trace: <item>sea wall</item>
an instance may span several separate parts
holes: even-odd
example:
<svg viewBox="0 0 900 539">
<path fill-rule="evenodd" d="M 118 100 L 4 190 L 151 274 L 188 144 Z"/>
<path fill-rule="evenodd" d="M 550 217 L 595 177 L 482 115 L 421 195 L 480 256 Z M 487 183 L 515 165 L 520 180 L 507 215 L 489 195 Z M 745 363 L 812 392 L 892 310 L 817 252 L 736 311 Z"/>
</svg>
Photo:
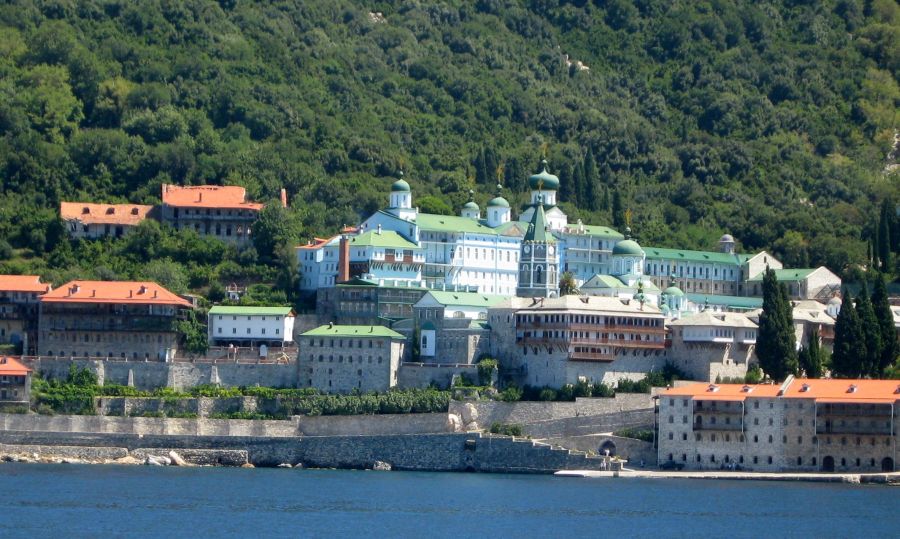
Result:
<svg viewBox="0 0 900 539">
<path fill-rule="evenodd" d="M 131 454 L 164 453 L 172 449 L 189 455 L 192 450 L 215 452 L 246 451 L 249 462 L 258 466 L 276 466 L 282 464 L 302 464 L 309 467 L 368 468 L 378 461 L 385 462 L 397 470 L 547 473 L 565 469 L 600 469 L 600 459 L 526 440 L 482 435 L 475 433 L 459 433 L 370 436 L 269 437 L 253 436 L 204 436 L 114 433 L 72 433 L 2 430 L 0 434 L 0 445 L 39 447 L 55 446 L 101 448 L 108 454 L 110 448 L 123 448 Z"/>
<path fill-rule="evenodd" d="M 550 438 L 545 441 L 549 443 L 556 444 L 569 449 L 577 450 L 599 455 L 603 455 L 608 448 L 611 456 L 616 456 L 629 461 L 628 468 L 641 467 L 642 462 L 645 466 L 655 466 L 657 460 L 656 451 L 651 442 L 605 434 L 594 434 L 581 436 Z"/>
</svg>

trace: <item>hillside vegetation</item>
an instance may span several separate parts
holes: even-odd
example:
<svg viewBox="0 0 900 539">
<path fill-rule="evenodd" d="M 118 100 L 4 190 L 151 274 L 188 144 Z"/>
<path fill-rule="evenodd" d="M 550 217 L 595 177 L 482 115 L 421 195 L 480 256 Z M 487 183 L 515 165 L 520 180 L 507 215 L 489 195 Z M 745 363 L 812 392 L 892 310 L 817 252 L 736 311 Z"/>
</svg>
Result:
<svg viewBox="0 0 900 539">
<path fill-rule="evenodd" d="M 227 281 L 257 279 L 291 288 L 290 244 L 332 232 L 385 204 L 388 185 L 401 167 L 413 186 L 417 205 L 430 212 L 454 212 L 472 187 L 483 204 L 502 180 L 505 195 L 518 206 L 526 200 L 525 183 L 545 151 L 552 171 L 561 176 L 563 206 L 573 220 L 623 227 L 627 208 L 640 242 L 689 248 L 712 248 L 723 231 L 734 234 L 745 250 L 772 249 L 791 266 L 824 264 L 852 278 L 879 250 L 880 228 L 893 233 L 886 247 L 897 254 L 900 235 L 893 205 L 900 202 L 900 176 L 886 173 L 900 119 L 900 9 L 893 0 L 725 1 L 618 0 L 572 1 L 542 0 L 412 1 L 218 1 L 15 0 L 0 6 L 0 181 L 0 271 L 37 271 L 56 283 L 70 277 L 154 278 L 177 289 L 201 289 Z M 285 186 L 293 206 L 288 212 L 271 210 L 257 233 L 257 248 L 242 252 L 148 223 L 135 238 L 91 244 L 67 242 L 57 218 L 59 200 L 157 202 L 162 183 L 245 185 L 253 198 L 268 201 Z"/>
</svg>

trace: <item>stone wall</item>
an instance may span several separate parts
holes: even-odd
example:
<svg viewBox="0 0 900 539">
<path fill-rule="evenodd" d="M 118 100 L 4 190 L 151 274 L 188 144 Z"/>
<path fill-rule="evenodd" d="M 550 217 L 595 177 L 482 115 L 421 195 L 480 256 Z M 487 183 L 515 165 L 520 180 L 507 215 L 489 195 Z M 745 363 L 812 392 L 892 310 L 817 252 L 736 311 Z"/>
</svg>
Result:
<svg viewBox="0 0 900 539">
<path fill-rule="evenodd" d="M 463 405 L 472 404 L 477 410 L 479 424 L 488 426 L 494 422 L 526 425 L 551 420 L 608 414 L 638 410 L 653 410 L 654 404 L 650 394 L 631 394 L 621 393 L 612 398 L 578 398 L 573 402 L 533 402 L 525 401 L 517 402 L 479 401 L 475 402 L 451 401 L 449 413 L 461 414 Z"/>
<path fill-rule="evenodd" d="M 194 419 L 84 416 L 72 415 L 46 416 L 30 414 L 0 414 L 0 431 L 17 431 L 52 432 L 71 435 L 89 433 L 150 435 L 245 436 L 287 437 L 297 435 L 299 429 L 296 419 L 283 421 Z"/>
<path fill-rule="evenodd" d="M 450 387 L 454 375 L 464 374 L 472 380 L 477 382 L 477 366 L 473 365 L 431 364 L 425 363 L 402 363 L 399 372 L 399 378 L 398 387 L 403 388 L 424 388 L 432 384 L 445 389 Z"/>
<path fill-rule="evenodd" d="M 432 414 L 403 414 L 335 416 L 304 416 L 296 418 L 299 425 L 299 434 L 306 436 L 360 436 L 394 434 L 447 433 L 453 430 L 449 423 L 447 414 L 436 413 Z"/>
<path fill-rule="evenodd" d="M 90 360 L 54 359 L 42 358 L 25 362 L 37 372 L 41 372 L 45 378 L 65 380 L 72 364 L 79 368 L 86 368 L 97 375 L 101 384 L 129 385 L 130 379 L 136 389 L 150 390 L 162 387 L 168 387 L 178 390 L 183 390 L 202 384 L 218 383 L 224 386 L 255 386 L 285 388 L 297 388 L 297 367 L 296 363 L 286 364 L 246 364 L 226 363 L 218 364 L 200 363 L 126 362 Z"/>
<path fill-rule="evenodd" d="M 565 437 L 549 438 L 544 441 L 570 449 L 601 455 L 605 454 L 604 449 L 610 449 L 610 456 L 616 456 L 628 461 L 627 467 L 634 468 L 647 467 L 655 467 L 657 463 L 657 453 L 651 442 L 605 434 L 590 434 L 592 435 Z"/>
<path fill-rule="evenodd" d="M 718 379 L 745 378 L 749 364 L 757 362 L 754 345 L 749 346 L 720 343 L 685 343 L 681 338 L 676 336 L 669 353 L 669 357 L 672 363 L 686 374 L 692 380 L 714 382 Z"/>
<path fill-rule="evenodd" d="M 0 434 L 0 443 L 21 447 L 53 446 L 123 448 L 131 452 L 144 454 L 174 450 L 188 455 L 193 450 L 224 452 L 246 451 L 248 460 L 256 466 L 276 466 L 281 463 L 302 464 L 312 467 L 369 468 L 377 461 L 387 462 L 396 470 L 550 473 L 564 469 L 600 469 L 600 459 L 545 444 L 505 437 L 486 436 L 474 433 L 423 434 L 408 435 L 292 437 L 175 435 L 116 433 L 73 433 L 2 430 Z"/>
</svg>

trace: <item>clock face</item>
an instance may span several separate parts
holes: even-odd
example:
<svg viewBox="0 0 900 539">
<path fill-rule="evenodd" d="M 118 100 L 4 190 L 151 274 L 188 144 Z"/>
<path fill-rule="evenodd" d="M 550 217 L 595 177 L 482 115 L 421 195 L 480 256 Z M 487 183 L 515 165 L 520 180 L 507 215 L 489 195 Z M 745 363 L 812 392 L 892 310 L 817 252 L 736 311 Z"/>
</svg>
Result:
<svg viewBox="0 0 900 539">
<path fill-rule="evenodd" d="M 548 254 L 553 255 L 554 253 L 554 248 L 555 247 L 551 246 L 549 247 L 548 248 Z"/>
<path fill-rule="evenodd" d="M 524 252 L 526 253 L 530 253 L 531 249 L 529 245 L 528 247 L 527 244 L 524 248 Z"/>
</svg>

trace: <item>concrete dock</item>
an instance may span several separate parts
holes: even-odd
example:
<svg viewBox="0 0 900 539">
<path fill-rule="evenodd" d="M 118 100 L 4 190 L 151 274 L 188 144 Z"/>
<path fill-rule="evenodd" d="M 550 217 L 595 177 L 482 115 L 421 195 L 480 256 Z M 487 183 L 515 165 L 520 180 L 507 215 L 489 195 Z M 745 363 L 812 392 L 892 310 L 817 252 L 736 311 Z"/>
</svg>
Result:
<svg viewBox="0 0 900 539">
<path fill-rule="evenodd" d="M 556 472 L 555 475 L 563 477 L 594 478 L 635 478 L 658 479 L 707 479 L 730 480 L 783 481 L 794 481 L 861 484 L 900 484 L 900 472 L 890 473 L 857 474 L 835 473 L 783 473 L 728 471 L 667 471 L 635 470 L 626 468 L 620 471 L 565 470 Z"/>
</svg>

